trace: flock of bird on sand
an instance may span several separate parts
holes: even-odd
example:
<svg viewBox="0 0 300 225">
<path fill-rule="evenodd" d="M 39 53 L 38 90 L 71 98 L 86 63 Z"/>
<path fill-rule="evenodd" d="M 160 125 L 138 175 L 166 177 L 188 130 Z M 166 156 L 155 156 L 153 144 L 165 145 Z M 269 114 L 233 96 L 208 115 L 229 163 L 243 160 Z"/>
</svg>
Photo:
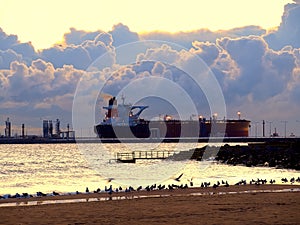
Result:
<svg viewBox="0 0 300 225">
<path fill-rule="evenodd" d="M 77 191 L 72 194 L 78 194 L 87 193 L 85 194 L 94 193 L 108 193 L 110 196 L 113 193 L 124 192 L 145 191 L 164 190 L 185 189 L 195 187 L 193 182 L 193 178 L 187 179 L 188 183 L 182 184 L 181 181 L 183 174 L 182 172 L 179 176 L 174 178 L 175 184 L 162 185 L 162 184 L 156 185 L 158 184 L 149 185 L 145 187 L 139 186 L 136 189 L 131 186 L 124 188 L 120 186 L 114 189 L 112 184 L 108 188 L 106 185 L 103 191 L 99 188 L 91 192 L 87 186 L 85 192 L 81 192 Z M 21 194 L 17 193 L 15 195 L 7 194 L 0 196 L 0 199 L 17 198 L 42 197 L 47 196 L 70 195 L 73 193 L 61 194 L 57 192 L 53 191 L 54 192 L 46 194 L 39 191 L 34 195 L 26 193 Z M 211 187 L 215 189 L 221 186 L 226 187 L 230 186 L 227 181 L 222 180 L 212 184 L 209 182 L 202 182 L 199 188 L 206 188 Z M 266 179 L 257 179 L 255 180 L 253 179 L 248 182 L 245 180 L 241 180 L 233 185 L 260 185 L 267 184 L 268 182 Z M 296 178 L 292 177 L 291 179 L 283 178 L 281 180 L 281 184 L 285 184 L 289 183 L 292 184 L 296 183 L 300 183 L 300 177 Z M 268 184 L 274 184 L 277 182 L 273 179 L 271 179 Z M 108 183 L 112 182 L 115 178 L 108 178 L 107 181 Z"/>
</svg>

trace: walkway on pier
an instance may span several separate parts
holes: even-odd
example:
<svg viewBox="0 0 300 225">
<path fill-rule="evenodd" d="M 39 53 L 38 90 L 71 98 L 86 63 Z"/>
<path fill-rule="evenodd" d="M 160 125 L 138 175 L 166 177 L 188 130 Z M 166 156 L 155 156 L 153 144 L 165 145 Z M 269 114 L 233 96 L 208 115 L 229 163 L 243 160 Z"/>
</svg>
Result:
<svg viewBox="0 0 300 225">
<path fill-rule="evenodd" d="M 118 162 L 129 163 L 135 163 L 137 159 L 148 160 L 153 159 L 151 160 L 160 159 L 165 159 L 174 154 L 174 151 L 132 151 L 134 152 L 118 153 L 117 152 L 116 159 Z"/>
</svg>

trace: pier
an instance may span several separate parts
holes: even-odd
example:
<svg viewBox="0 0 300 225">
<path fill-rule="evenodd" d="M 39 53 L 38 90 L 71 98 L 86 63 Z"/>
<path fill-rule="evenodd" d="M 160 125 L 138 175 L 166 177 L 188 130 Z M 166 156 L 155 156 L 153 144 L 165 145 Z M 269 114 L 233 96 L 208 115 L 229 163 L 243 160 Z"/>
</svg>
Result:
<svg viewBox="0 0 300 225">
<path fill-rule="evenodd" d="M 174 154 L 174 151 L 132 151 L 134 152 L 117 153 L 116 157 L 116 161 L 118 162 L 127 163 L 135 163 L 137 159 L 144 160 L 150 160 L 165 159 Z"/>
</svg>

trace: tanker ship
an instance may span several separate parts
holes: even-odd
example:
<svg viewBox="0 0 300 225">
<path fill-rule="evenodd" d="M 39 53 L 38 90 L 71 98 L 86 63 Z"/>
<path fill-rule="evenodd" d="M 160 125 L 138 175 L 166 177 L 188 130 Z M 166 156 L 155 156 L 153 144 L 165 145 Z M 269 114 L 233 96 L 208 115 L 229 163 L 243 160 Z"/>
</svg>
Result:
<svg viewBox="0 0 300 225">
<path fill-rule="evenodd" d="M 215 115 L 209 119 L 204 118 L 200 116 L 197 120 L 179 120 L 173 119 L 170 115 L 166 115 L 160 120 L 151 121 L 140 118 L 140 116 L 144 110 L 146 110 L 149 106 L 125 104 L 123 99 L 123 103 L 118 105 L 116 98 L 114 97 L 109 100 L 108 106 L 102 107 L 107 111 L 102 122 L 94 127 L 95 132 L 99 138 L 176 138 L 207 137 L 211 136 L 218 137 L 248 137 L 249 134 L 250 120 L 241 119 L 233 120 L 228 119 L 218 120 Z"/>
</svg>

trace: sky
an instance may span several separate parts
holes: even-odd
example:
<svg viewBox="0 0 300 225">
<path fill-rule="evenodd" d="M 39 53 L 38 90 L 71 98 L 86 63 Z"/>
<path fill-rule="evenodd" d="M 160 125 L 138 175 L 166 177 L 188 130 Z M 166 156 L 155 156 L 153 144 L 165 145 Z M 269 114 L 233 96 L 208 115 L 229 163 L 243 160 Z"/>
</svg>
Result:
<svg viewBox="0 0 300 225">
<path fill-rule="evenodd" d="M 159 0 L 148 1 L 132 0 L 125 1 L 115 0 L 108 1 L 98 0 L 72 1 L 68 0 L 44 0 L 40 1 L 36 0 L 18 1 L 20 0 L 1 0 L 0 15 L 0 25 L 8 34 L 17 34 L 22 43 L 31 41 L 36 49 L 46 48 L 63 39 L 62 35 L 72 27 L 85 30 L 92 31 L 100 29 L 107 32 L 116 24 L 121 23 L 126 24 L 132 30 L 139 33 L 145 32 L 158 31 L 176 32 L 181 31 L 190 31 L 202 28 L 207 28 L 213 31 L 220 30 L 224 30 L 251 25 L 256 25 L 266 29 L 277 27 L 280 23 L 284 5 L 292 0 L 254 0 L 250 1 L 228 0 L 214 0 L 216 1 L 200 0 L 173 1 L 167 0 L 163 1 Z"/>
<path fill-rule="evenodd" d="M 164 96 L 174 88 L 187 93 L 195 103 L 195 108 L 208 116 L 210 112 L 204 94 L 207 87 L 200 89 L 181 71 L 188 65 L 193 65 L 193 55 L 201 58 L 217 84 L 208 90 L 215 90 L 219 87 L 224 97 L 228 118 L 236 118 L 236 111 L 241 111 L 243 116 L 259 126 L 257 135 L 261 135 L 261 125 L 263 120 L 267 120 L 267 131 L 271 123 L 273 133 L 275 126 L 280 135 L 284 135 L 284 121 L 287 121 L 287 135 L 293 132 L 300 137 L 300 79 L 300 2 L 291 0 L 237 1 L 232 0 L 222 1 L 180 1 L 176 3 L 169 1 L 94 1 L 90 0 L 82 1 L 34 1 L 0 0 L 0 134 L 3 134 L 4 121 L 9 116 L 18 131 L 23 122 L 28 127 L 40 128 L 42 119 L 61 119 L 63 127 L 72 122 L 72 106 L 82 80 L 86 81 L 82 95 L 95 95 L 102 81 L 106 81 L 105 91 L 110 94 L 116 94 L 142 78 L 149 81 L 146 86 L 140 85 L 140 92 L 148 93 L 148 87 Z M 162 86 L 157 80 L 151 81 L 148 77 L 170 82 L 168 88 L 158 89 Z M 129 60 L 131 64 L 121 64 L 122 60 Z M 109 69 L 102 69 L 105 64 L 112 65 Z M 87 96 L 82 96 L 84 101 L 89 103 Z M 159 41 L 159 45 L 153 44 L 153 40 Z M 203 74 L 199 74 L 199 78 L 204 79 Z M 253 136 L 255 124 L 251 130 Z M 112 74 L 111 80 L 106 79 Z"/>
</svg>

